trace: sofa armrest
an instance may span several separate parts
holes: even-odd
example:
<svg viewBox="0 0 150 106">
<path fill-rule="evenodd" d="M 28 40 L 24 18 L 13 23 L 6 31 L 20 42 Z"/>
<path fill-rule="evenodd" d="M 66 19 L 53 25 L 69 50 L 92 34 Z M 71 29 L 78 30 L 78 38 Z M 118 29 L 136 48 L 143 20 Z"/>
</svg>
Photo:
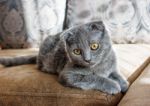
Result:
<svg viewBox="0 0 150 106">
<path fill-rule="evenodd" d="M 150 63 L 141 74 L 134 82 L 130 87 L 130 88 L 119 104 L 119 106 L 150 106 Z"/>
</svg>

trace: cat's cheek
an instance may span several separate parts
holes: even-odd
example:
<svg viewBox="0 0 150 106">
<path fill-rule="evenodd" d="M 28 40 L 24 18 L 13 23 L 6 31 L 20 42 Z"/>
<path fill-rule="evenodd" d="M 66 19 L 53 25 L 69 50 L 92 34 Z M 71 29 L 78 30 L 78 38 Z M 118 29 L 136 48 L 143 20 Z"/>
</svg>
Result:
<svg viewBox="0 0 150 106">
<path fill-rule="evenodd" d="M 92 66 L 96 64 L 97 63 L 93 61 L 89 64 Z"/>
<path fill-rule="evenodd" d="M 72 62 L 74 64 L 81 64 L 82 61 L 80 57 L 76 56 L 71 56 Z"/>
<path fill-rule="evenodd" d="M 96 57 L 92 56 L 92 58 L 91 63 L 94 64 L 98 62 L 98 58 L 95 56 Z"/>
</svg>

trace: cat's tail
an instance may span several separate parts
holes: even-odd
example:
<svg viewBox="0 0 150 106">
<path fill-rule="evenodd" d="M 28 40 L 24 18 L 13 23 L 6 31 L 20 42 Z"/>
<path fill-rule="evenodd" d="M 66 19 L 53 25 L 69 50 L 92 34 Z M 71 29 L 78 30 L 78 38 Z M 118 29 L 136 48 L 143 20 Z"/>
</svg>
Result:
<svg viewBox="0 0 150 106">
<path fill-rule="evenodd" d="M 0 57 L 0 64 L 1 64 L 7 67 L 12 66 L 14 66 L 26 64 L 35 64 L 37 60 L 37 55 L 29 55 L 31 56 L 26 56 L 12 57 Z"/>
</svg>

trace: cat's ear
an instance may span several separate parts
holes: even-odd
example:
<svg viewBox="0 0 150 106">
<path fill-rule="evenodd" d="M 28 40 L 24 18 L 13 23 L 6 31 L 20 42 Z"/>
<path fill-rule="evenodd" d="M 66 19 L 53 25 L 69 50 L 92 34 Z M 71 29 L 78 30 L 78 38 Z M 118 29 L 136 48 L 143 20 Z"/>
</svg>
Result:
<svg viewBox="0 0 150 106">
<path fill-rule="evenodd" d="M 64 47 L 68 58 L 70 62 L 72 62 L 72 58 L 71 60 L 69 53 L 68 55 L 68 49 L 67 49 L 69 45 L 69 38 L 71 35 L 70 31 L 69 33 L 67 32 L 68 33 L 64 33 L 63 38 Z"/>
<path fill-rule="evenodd" d="M 68 45 L 71 40 L 71 37 L 72 33 L 70 32 L 66 32 L 68 33 L 65 33 L 64 38 L 64 40 Z"/>
<path fill-rule="evenodd" d="M 91 30 L 95 30 L 104 31 L 105 28 L 103 22 L 101 21 L 96 21 L 98 22 L 93 22 L 89 23 L 89 29 Z"/>
</svg>

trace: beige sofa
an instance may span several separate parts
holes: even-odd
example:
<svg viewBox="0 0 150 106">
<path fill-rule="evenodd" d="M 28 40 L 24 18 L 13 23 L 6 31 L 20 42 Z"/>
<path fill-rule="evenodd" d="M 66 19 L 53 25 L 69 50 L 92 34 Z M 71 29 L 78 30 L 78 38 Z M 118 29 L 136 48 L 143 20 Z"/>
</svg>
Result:
<svg viewBox="0 0 150 106">
<path fill-rule="evenodd" d="M 118 66 L 121 72 L 123 73 L 130 83 L 130 86 L 126 94 L 120 93 L 116 95 L 109 95 L 105 93 L 99 92 L 101 91 L 89 90 L 85 91 L 80 89 L 65 87 L 58 83 L 57 79 L 57 75 L 53 75 L 41 72 L 37 69 L 36 65 L 24 65 L 13 67 L 8 68 L 1 66 L 0 69 L 0 106 L 113 106 L 117 105 L 122 106 L 150 106 L 150 50 L 150 45 L 140 45 L 136 44 L 136 45 L 132 44 L 132 45 L 127 44 L 123 45 L 119 44 L 120 45 L 113 45 L 118 57 Z M 0 50 L 0 56 L 15 56 L 22 55 L 37 54 L 39 50 L 35 49 L 24 49 L 20 50 Z"/>
</svg>

